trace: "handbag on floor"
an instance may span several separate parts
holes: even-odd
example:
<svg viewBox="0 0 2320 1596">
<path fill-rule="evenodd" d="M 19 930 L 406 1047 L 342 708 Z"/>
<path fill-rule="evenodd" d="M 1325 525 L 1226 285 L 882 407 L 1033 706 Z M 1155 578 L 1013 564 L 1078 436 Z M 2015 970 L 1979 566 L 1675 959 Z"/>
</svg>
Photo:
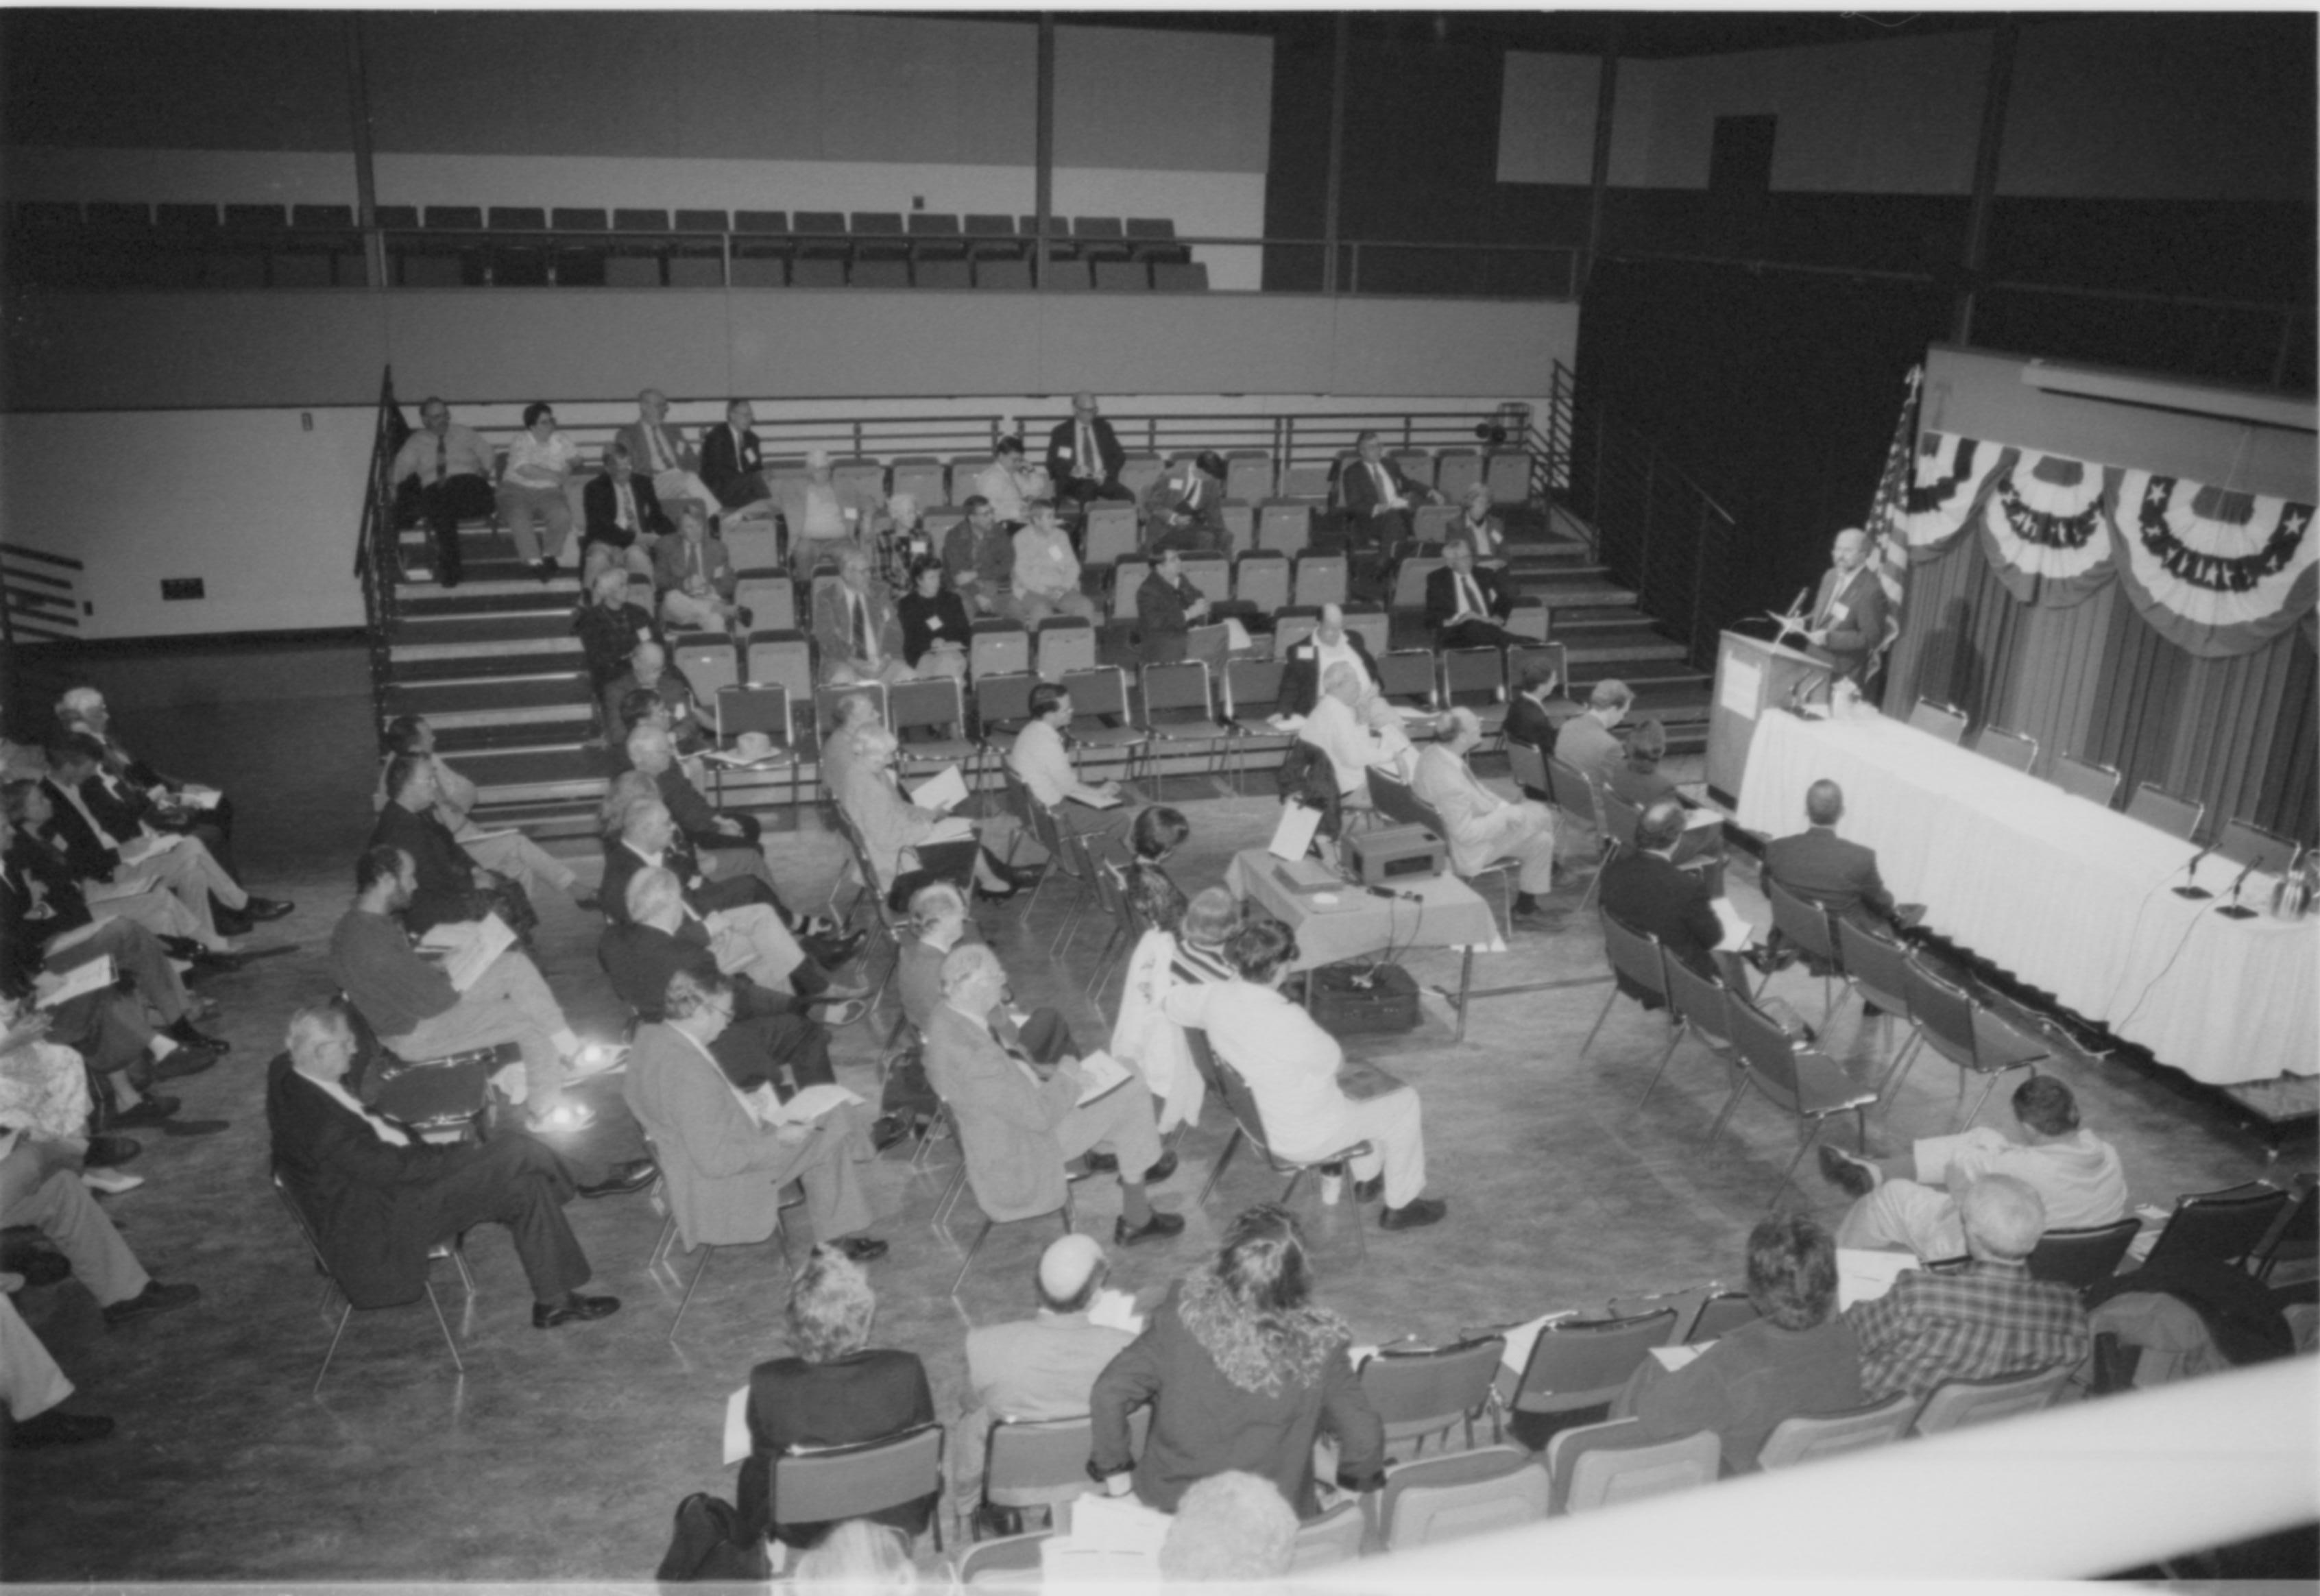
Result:
<svg viewBox="0 0 2320 1596">
<path fill-rule="evenodd" d="M 771 1575 L 764 1544 L 748 1545 L 735 1508 L 720 1497 L 703 1492 L 685 1496 L 675 1510 L 672 1541 L 654 1576 L 662 1582 L 766 1581 Z"/>
<path fill-rule="evenodd" d="M 1337 1037 L 1399 1034 L 1416 1029 L 1420 1016 L 1418 989 L 1415 979 L 1398 964 L 1356 961 L 1314 969 L 1309 978 L 1313 983 L 1310 1007 L 1314 1019 L 1325 1029 Z"/>
</svg>

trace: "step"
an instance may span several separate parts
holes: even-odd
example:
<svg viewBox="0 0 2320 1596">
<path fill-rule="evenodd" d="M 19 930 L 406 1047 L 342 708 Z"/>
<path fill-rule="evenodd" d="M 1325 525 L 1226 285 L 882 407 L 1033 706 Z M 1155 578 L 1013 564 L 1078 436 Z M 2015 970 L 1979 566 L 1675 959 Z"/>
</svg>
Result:
<svg viewBox="0 0 2320 1596">
<path fill-rule="evenodd" d="M 435 657 L 427 650 L 409 651 L 399 648 L 394 651 L 394 680 L 403 683 L 438 683 L 486 679 L 502 680 L 529 676 L 565 676 L 581 661 L 576 648 L 558 653 L 532 651 L 530 646 L 521 646 L 513 652 L 478 652 L 467 647 Z"/>
<path fill-rule="evenodd" d="M 1583 665 L 1592 665 L 1686 658 L 1685 647 L 1646 624 L 1606 630 L 1581 638 L 1558 632 L 1556 640 L 1565 642 L 1572 671 L 1576 676 Z"/>
<path fill-rule="evenodd" d="M 476 784 L 480 801 L 496 803 L 600 797 L 612 775 L 612 759 L 603 748 L 569 748 L 467 753 L 458 762 L 460 772 Z"/>
<path fill-rule="evenodd" d="M 397 599 L 397 622 L 421 620 L 501 617 L 505 618 L 553 616 L 568 628 L 579 601 L 577 586 L 569 583 L 544 586 L 533 584 L 485 585 L 483 588 L 462 587 L 448 591 L 430 586 L 406 591 Z"/>
<path fill-rule="evenodd" d="M 437 746 L 445 755 L 466 757 L 494 752 L 579 750 L 596 730 L 594 723 L 566 718 L 437 728 Z"/>
<path fill-rule="evenodd" d="M 1557 575 L 1551 577 L 1525 580 L 1519 587 L 1523 597 L 1545 601 L 1552 612 L 1577 608 L 1610 608 L 1633 607 L 1636 599 L 1632 591 L 1592 574 Z"/>
<path fill-rule="evenodd" d="M 481 683 L 389 684 L 386 692 L 399 712 L 419 713 L 433 718 L 445 714 L 491 712 L 519 718 L 528 713 L 589 713 L 591 705 L 583 673 L 570 672 L 511 681 L 500 680 Z"/>
<path fill-rule="evenodd" d="M 568 613 L 532 609 L 493 613 L 430 612 L 400 616 L 390 628 L 389 641 L 395 648 L 426 647 L 547 642 L 576 648 L 580 647 Z"/>
</svg>

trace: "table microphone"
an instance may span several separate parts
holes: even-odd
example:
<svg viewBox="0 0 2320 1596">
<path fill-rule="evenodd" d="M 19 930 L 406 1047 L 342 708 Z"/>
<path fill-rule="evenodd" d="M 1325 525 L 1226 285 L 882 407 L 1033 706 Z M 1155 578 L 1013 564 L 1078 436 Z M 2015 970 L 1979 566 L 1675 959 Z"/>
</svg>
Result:
<svg viewBox="0 0 2320 1596">
<path fill-rule="evenodd" d="M 2196 869 L 2213 849 L 2211 846 L 2200 848 L 2186 865 L 2187 882 L 2170 890 L 2178 896 L 2189 900 L 2202 900 L 2213 896 L 2212 892 L 2196 885 Z"/>
<path fill-rule="evenodd" d="M 2240 903 L 2239 900 L 2242 885 L 2256 866 L 2257 859 L 2251 858 L 2230 885 L 2230 902 L 2216 911 L 2222 917 L 2237 920 L 2253 917 L 2256 911 Z"/>
</svg>

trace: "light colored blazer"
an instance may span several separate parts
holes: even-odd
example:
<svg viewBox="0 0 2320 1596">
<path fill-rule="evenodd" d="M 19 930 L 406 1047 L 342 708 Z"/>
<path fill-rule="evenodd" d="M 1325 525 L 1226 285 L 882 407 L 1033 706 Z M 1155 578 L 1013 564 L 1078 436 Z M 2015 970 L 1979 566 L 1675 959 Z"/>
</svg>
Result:
<svg viewBox="0 0 2320 1596">
<path fill-rule="evenodd" d="M 875 884 L 881 892 L 890 885 L 902 866 L 902 856 L 932 832 L 940 817 L 931 812 L 909 803 L 887 779 L 885 769 L 858 758 L 847 761 L 833 784 L 840 808 L 858 830 L 879 882 Z"/>
<path fill-rule="evenodd" d="M 812 607 L 812 632 L 819 662 L 825 675 L 833 665 L 856 658 L 848 610 L 842 582 L 823 582 L 814 594 Z M 870 622 L 879 637 L 882 658 L 900 661 L 903 656 L 901 624 L 892 600 L 881 584 L 872 579 L 864 595 Z"/>
<path fill-rule="evenodd" d="M 1064 1161 L 1054 1130 L 1074 1107 L 1083 1082 L 1076 1067 L 1062 1066 L 1044 1083 L 1036 1082 L 1000 1045 L 987 1028 L 947 1002 L 938 1007 L 925 1031 L 924 1062 L 929 1084 L 954 1112 L 976 1203 L 989 1218 L 1001 1221 L 1036 1217 L 1062 1208 L 1066 1193 Z"/>
<path fill-rule="evenodd" d="M 1443 820 L 1456 873 L 1471 876 L 1503 857 L 1506 803 L 1484 787 L 1458 757 L 1446 748 L 1435 744 L 1419 754 L 1412 788 L 1417 796 L 1435 808 Z"/>
<path fill-rule="evenodd" d="M 653 457 L 647 440 L 646 423 L 639 418 L 622 426 L 615 432 L 615 440 L 628 446 L 633 465 L 639 474 L 649 476 L 654 472 Z M 663 469 L 695 470 L 698 465 L 698 455 L 694 447 L 686 438 L 683 427 L 665 422 L 660 430 L 672 458 L 670 465 Z"/>
<path fill-rule="evenodd" d="M 777 1224 L 780 1189 L 794 1155 L 749 1116 L 713 1060 L 666 1024 L 648 1024 L 638 1031 L 622 1092 L 629 1109 L 653 1141 L 680 1234 L 688 1245 L 754 1243 L 770 1238 Z"/>
</svg>

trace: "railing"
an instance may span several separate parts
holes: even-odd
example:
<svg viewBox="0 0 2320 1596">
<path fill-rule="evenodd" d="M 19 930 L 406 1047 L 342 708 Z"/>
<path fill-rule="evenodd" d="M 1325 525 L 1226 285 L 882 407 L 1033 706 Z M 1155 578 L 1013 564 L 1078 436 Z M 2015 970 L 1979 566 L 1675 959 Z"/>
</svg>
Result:
<svg viewBox="0 0 2320 1596">
<path fill-rule="evenodd" d="M 85 566 L 78 559 L 10 541 L 0 541 L 0 643 L 68 641 L 77 639 L 82 604 L 77 581 Z"/>
<path fill-rule="evenodd" d="M 391 630 L 396 613 L 401 554 L 394 509 L 395 487 L 388 478 L 394 455 L 394 422 L 398 415 L 390 366 L 383 371 L 372 451 L 366 474 L 354 568 L 362 586 L 368 657 L 375 706 L 382 706 L 392 676 Z"/>
<path fill-rule="evenodd" d="M 1554 367 L 1545 413 L 1526 436 L 1534 454 L 1534 485 L 1553 525 L 1558 504 L 1581 523 L 1591 553 L 1614 580 L 1636 592 L 1638 606 L 1681 636 L 1694 667 L 1709 668 L 1719 632 L 1747 608 L 1734 588 L 1741 550 L 1741 531 L 1734 517 L 1656 446 L 1621 427 L 1604 402 L 1580 388 L 1572 373 L 1558 361 Z"/>
</svg>

